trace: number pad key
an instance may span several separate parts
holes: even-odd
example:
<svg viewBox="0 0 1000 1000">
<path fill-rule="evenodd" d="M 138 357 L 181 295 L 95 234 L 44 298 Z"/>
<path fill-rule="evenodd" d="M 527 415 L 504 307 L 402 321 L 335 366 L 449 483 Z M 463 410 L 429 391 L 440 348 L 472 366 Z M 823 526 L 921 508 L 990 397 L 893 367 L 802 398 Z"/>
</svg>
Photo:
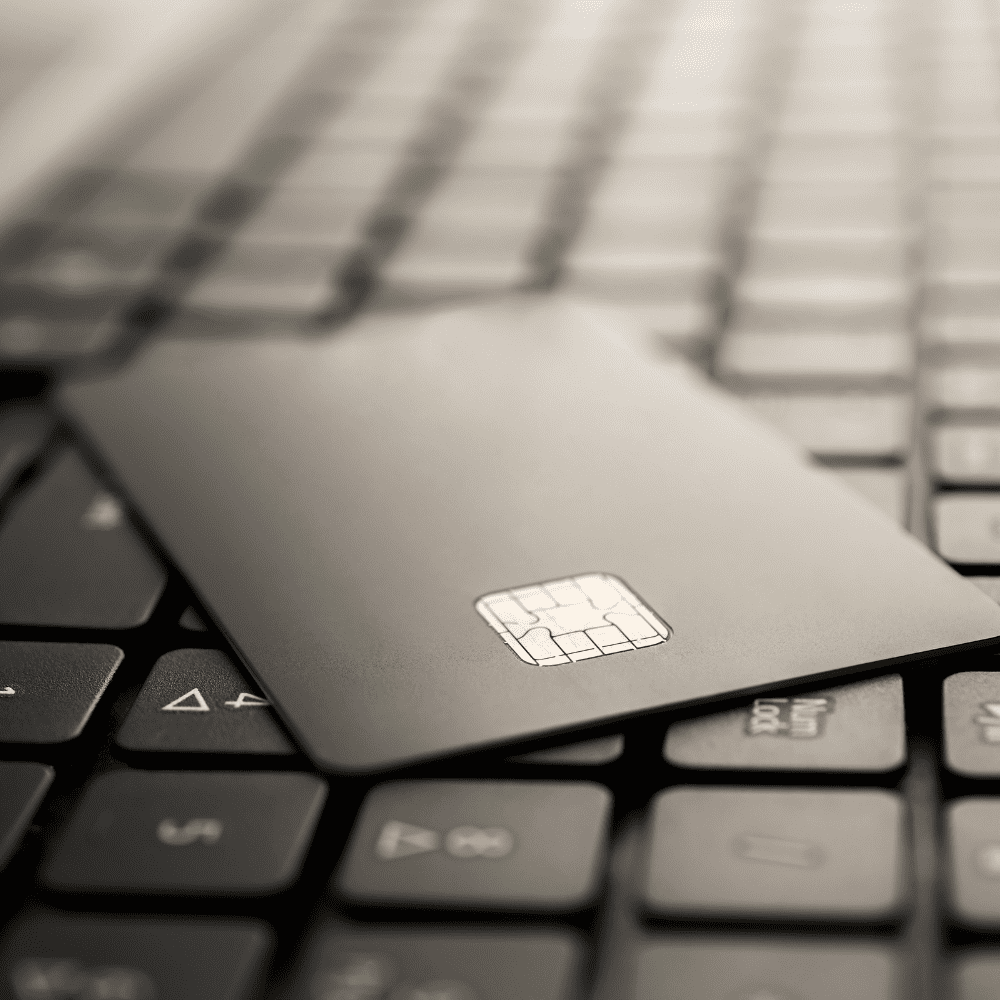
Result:
<svg viewBox="0 0 1000 1000">
<path fill-rule="evenodd" d="M 900 914 L 904 898 L 902 827 L 903 811 L 899 797 L 882 791 L 700 789 L 680 787 L 663 792 L 654 800 L 651 851 L 645 900 L 651 912 L 662 916 L 760 919 L 889 920 Z"/>
<path fill-rule="evenodd" d="M 588 906 L 595 897 L 603 864 L 612 799 L 605 788 L 591 783 L 425 781 L 383 784 L 368 794 L 335 882 L 341 894 L 358 903 L 508 910 L 571 910 Z"/>
<path fill-rule="evenodd" d="M 326 796 L 326 783 L 311 775 L 294 773 L 174 772 L 117 771 L 99 777 L 85 791 L 58 848 L 43 870 L 43 880 L 52 888 L 65 891 L 143 892 L 153 894 L 230 894 L 263 895 L 284 889 L 296 878 Z"/>
<path fill-rule="evenodd" d="M 274 719 L 267 699 L 245 680 L 224 652 L 207 649 L 180 649 L 163 655 L 156 662 L 116 739 L 120 746 L 131 750 L 216 753 L 293 754 L 295 750 Z"/>
<path fill-rule="evenodd" d="M 111 645 L 0 641 L 0 743 L 54 744 L 70 740 L 79 735 L 123 658 L 122 650 Z"/>
<path fill-rule="evenodd" d="M 790 395 L 749 395 L 742 398 L 744 402 L 815 456 L 831 458 L 894 459 L 905 457 L 910 446 L 910 400 L 902 394 L 862 395 L 858 394 L 830 395 Z"/>
<path fill-rule="evenodd" d="M 316 934 L 307 950 L 297 989 L 292 995 L 297 1000 L 374 1000 L 388 996 L 396 1000 L 485 1000 L 490 997 L 529 998 L 533 1000 L 566 1000 L 573 996 L 582 956 L 578 942 L 568 934 L 545 931 L 533 933 L 449 933 L 439 928 L 368 933 L 329 927 Z"/>
<path fill-rule="evenodd" d="M 1000 497 L 986 493 L 955 493 L 936 496 L 933 500 L 933 519 L 936 549 L 945 560 L 957 565 L 1000 564 Z"/>
<path fill-rule="evenodd" d="M 960 922 L 973 927 L 990 928 L 1000 927 L 1000 799 L 983 797 L 960 799 L 950 804 L 946 813 L 948 844 L 950 851 L 950 877 L 951 907 L 953 914 Z"/>
<path fill-rule="evenodd" d="M 265 960 L 271 944 L 271 934 L 265 925 L 253 921 L 227 922 L 202 920 L 124 919 L 95 916 L 64 916 L 36 913 L 17 921 L 0 948 L 0 995 L 25 1000 L 236 1000 L 256 998 Z"/>
<path fill-rule="evenodd" d="M 809 771 L 886 772 L 902 766 L 906 755 L 902 678 L 894 675 L 797 696 L 761 696 L 744 708 L 675 723 L 668 728 L 664 748 L 664 757 L 675 766 L 698 768 Z"/>
<path fill-rule="evenodd" d="M 984 671 L 970 671 L 951 675 L 945 679 L 943 687 L 943 705 L 945 756 L 948 767 L 958 774 L 975 777 L 1000 777 L 1000 672 Z"/>
<path fill-rule="evenodd" d="M 933 471 L 939 480 L 945 483 L 973 486 L 987 486 L 1000 485 L 1000 427 L 972 427 L 946 426 L 933 429 L 931 436 L 931 454 Z"/>
<path fill-rule="evenodd" d="M 953 1000 L 989 1000 L 1000 995 L 1000 954 L 994 949 L 987 950 L 982 949 L 961 956 L 953 968 L 952 988 L 948 996 Z"/>
<path fill-rule="evenodd" d="M 736 939 L 697 938 L 650 944 L 638 955 L 634 1000 L 713 1000 L 724 997 L 728 1000 L 843 1000 L 853 997 L 869 1000 L 897 1000 L 901 995 L 898 961 L 890 949 L 877 946 L 778 940 L 740 942 Z"/>
</svg>

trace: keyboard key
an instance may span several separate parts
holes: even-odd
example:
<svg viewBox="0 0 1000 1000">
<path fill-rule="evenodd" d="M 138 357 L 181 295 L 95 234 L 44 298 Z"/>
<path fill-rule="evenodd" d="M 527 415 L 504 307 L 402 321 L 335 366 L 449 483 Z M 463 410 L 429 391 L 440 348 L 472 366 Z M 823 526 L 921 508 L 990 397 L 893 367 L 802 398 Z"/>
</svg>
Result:
<svg viewBox="0 0 1000 1000">
<path fill-rule="evenodd" d="M 54 777 L 54 770 L 46 765 L 26 762 L 2 762 L 0 766 L 0 871 L 6 866 L 16 851 L 26 830 L 39 807 Z"/>
<path fill-rule="evenodd" d="M 988 365 L 977 366 L 954 365 L 929 370 L 925 377 L 926 401 L 931 408 L 956 411 L 971 410 L 1000 410 L 1000 368 Z"/>
<path fill-rule="evenodd" d="M 390 783 L 375 788 L 365 800 L 335 882 L 339 892 L 356 903 L 508 910 L 571 910 L 589 905 L 595 897 L 603 865 L 612 798 L 604 787 L 588 783 L 428 781 Z"/>
<path fill-rule="evenodd" d="M 945 755 L 948 767 L 956 773 L 977 777 L 1000 777 L 1000 672 L 986 671 L 969 671 L 951 675 L 943 683 L 943 710 Z"/>
<path fill-rule="evenodd" d="M 755 394 L 743 397 L 743 401 L 793 440 L 818 457 L 877 459 L 898 459 L 906 456 L 910 446 L 911 401 L 906 395 L 771 395 Z"/>
<path fill-rule="evenodd" d="M 906 755 L 902 679 L 898 674 L 796 696 L 760 696 L 747 707 L 710 716 L 676 722 L 668 728 L 664 745 L 664 758 L 674 766 L 704 769 L 871 772 L 889 772 L 903 765 Z"/>
<path fill-rule="evenodd" d="M 57 849 L 44 868 L 43 879 L 52 888 L 63 891 L 124 892 L 181 895 L 262 895 L 277 892 L 291 884 L 298 874 L 326 796 L 326 783 L 311 775 L 294 773 L 176 772 L 116 771 L 96 778 L 85 790 Z"/>
<path fill-rule="evenodd" d="M 950 891 L 952 914 L 965 925 L 986 928 L 1000 927 L 1000 812 L 1000 799 L 983 797 L 958 799 L 946 808 L 946 820 L 949 854 Z"/>
<path fill-rule="evenodd" d="M 931 463 L 933 473 L 944 483 L 969 486 L 1000 485 L 1000 427 L 941 426 L 933 429 L 930 438 Z"/>
<path fill-rule="evenodd" d="M 68 741 L 80 734 L 123 658 L 122 650 L 111 645 L 5 641 L 0 643 L 0 743 L 52 744 Z"/>
<path fill-rule="evenodd" d="M 458 933 L 438 928 L 403 930 L 365 930 L 334 926 L 321 928 L 307 947 L 294 1000 L 372 1000 L 390 996 L 395 1000 L 473 1000 L 491 998 L 523 998 L 533 1000 L 567 1000 L 574 995 L 583 955 L 576 939 L 565 933 L 550 931 L 513 933 L 464 930 Z"/>
<path fill-rule="evenodd" d="M 178 622 L 181 628 L 189 631 L 200 632 L 207 632 L 207 627 L 204 621 L 192 607 L 188 607 L 182 614 Z"/>
<path fill-rule="evenodd" d="M 1000 577 L 967 577 L 968 580 L 984 593 L 996 602 L 1000 604 Z"/>
<path fill-rule="evenodd" d="M 129 628 L 146 622 L 166 583 L 166 573 L 131 526 L 121 504 L 99 484 L 76 453 L 66 449 L 16 503 L 0 530 L 0 620 L 7 623 L 89 628 Z"/>
<path fill-rule="evenodd" d="M 866 1000 L 895 1000 L 902 995 L 898 963 L 891 949 L 872 944 L 786 940 L 770 938 L 765 941 L 699 937 L 686 939 L 666 940 L 648 945 L 638 954 L 634 1000 L 793 1000 L 846 1000 L 857 997 Z"/>
<path fill-rule="evenodd" d="M 180 649 L 163 655 L 156 662 L 117 736 L 118 745 L 130 750 L 214 753 L 291 754 L 296 751 L 275 720 L 268 702 L 242 675 L 224 652 L 206 649 Z"/>
<path fill-rule="evenodd" d="M 731 788 L 696 789 L 680 787 L 659 794 L 653 804 L 651 859 L 645 896 L 652 913 L 680 917 L 762 919 L 886 920 L 898 915 L 904 902 L 903 810 L 900 798 L 884 791 L 848 791 L 750 790 Z"/>
<path fill-rule="evenodd" d="M 271 933 L 264 924 L 248 920 L 228 922 L 191 919 L 112 918 L 98 915 L 64 916 L 39 911 L 19 920 L 0 944 L 0 991 L 19 1000 L 230 1000 L 251 1000 L 256 997 L 263 978 L 265 960 L 271 947 Z"/>
<path fill-rule="evenodd" d="M 989 1000 L 1000 995 L 1000 957 L 995 949 L 979 949 L 962 954 L 952 969 L 952 988 L 949 996 L 954 1000 Z"/>
<path fill-rule="evenodd" d="M 722 379 L 771 381 L 789 379 L 864 381 L 910 378 L 914 363 L 913 349 L 906 333 L 874 333 L 866 334 L 807 332 L 783 333 L 746 331 L 732 333 L 723 339 L 716 360 L 717 373 Z"/>
<path fill-rule="evenodd" d="M 906 470 L 899 468 L 851 468 L 835 468 L 830 471 L 889 517 L 901 525 L 905 525 L 907 517 L 907 483 Z"/>
<path fill-rule="evenodd" d="M 940 494 L 933 499 L 933 524 L 936 549 L 943 558 L 954 564 L 1000 564 L 1000 496 L 982 493 Z"/>
<path fill-rule="evenodd" d="M 624 747 L 624 739 L 622 735 L 613 735 L 564 746 L 552 748 L 512 757 L 511 760 L 522 763 L 551 765 L 588 766 L 599 766 L 610 763 L 621 757 Z"/>
<path fill-rule="evenodd" d="M 28 404 L 12 404 L 0 411 L 0 496 L 4 496 L 16 480 L 37 457 L 49 439 L 54 428 L 54 418 L 39 407 Z"/>
</svg>

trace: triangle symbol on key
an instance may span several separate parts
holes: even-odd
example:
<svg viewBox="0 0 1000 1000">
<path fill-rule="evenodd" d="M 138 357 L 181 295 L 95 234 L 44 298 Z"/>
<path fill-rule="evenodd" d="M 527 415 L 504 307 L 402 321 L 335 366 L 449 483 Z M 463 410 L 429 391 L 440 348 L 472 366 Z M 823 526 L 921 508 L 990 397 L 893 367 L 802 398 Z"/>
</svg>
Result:
<svg viewBox="0 0 1000 1000">
<path fill-rule="evenodd" d="M 391 820 L 384 825 L 376 844 L 376 851 L 382 859 L 391 860 L 436 850 L 440 845 L 440 835 L 435 831 L 415 826 L 399 821 Z"/>
<path fill-rule="evenodd" d="M 193 712 L 209 712 L 210 709 L 200 690 L 196 687 L 162 707 L 160 711 Z"/>
</svg>

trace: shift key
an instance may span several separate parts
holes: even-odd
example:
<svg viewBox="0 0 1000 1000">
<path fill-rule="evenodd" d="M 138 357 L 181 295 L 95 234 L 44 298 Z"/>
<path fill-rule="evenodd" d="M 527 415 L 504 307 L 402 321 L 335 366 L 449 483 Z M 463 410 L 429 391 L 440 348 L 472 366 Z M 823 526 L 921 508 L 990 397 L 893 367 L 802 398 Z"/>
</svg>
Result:
<svg viewBox="0 0 1000 1000">
<path fill-rule="evenodd" d="M 0 530 L 0 623 L 112 629 L 138 626 L 148 619 L 166 582 L 165 571 L 130 524 L 120 502 L 99 484 L 77 453 L 66 448 L 17 502 Z"/>
</svg>

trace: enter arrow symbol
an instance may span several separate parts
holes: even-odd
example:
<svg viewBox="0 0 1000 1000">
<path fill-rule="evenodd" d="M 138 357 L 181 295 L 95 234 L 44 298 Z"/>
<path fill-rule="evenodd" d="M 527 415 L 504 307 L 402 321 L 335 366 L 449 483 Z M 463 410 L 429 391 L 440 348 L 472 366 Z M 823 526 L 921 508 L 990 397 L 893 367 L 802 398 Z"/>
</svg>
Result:
<svg viewBox="0 0 1000 1000">
<path fill-rule="evenodd" d="M 6 687 L 0 690 L 0 696 L 12 696 L 16 694 L 15 689 L 9 686 Z"/>
</svg>

